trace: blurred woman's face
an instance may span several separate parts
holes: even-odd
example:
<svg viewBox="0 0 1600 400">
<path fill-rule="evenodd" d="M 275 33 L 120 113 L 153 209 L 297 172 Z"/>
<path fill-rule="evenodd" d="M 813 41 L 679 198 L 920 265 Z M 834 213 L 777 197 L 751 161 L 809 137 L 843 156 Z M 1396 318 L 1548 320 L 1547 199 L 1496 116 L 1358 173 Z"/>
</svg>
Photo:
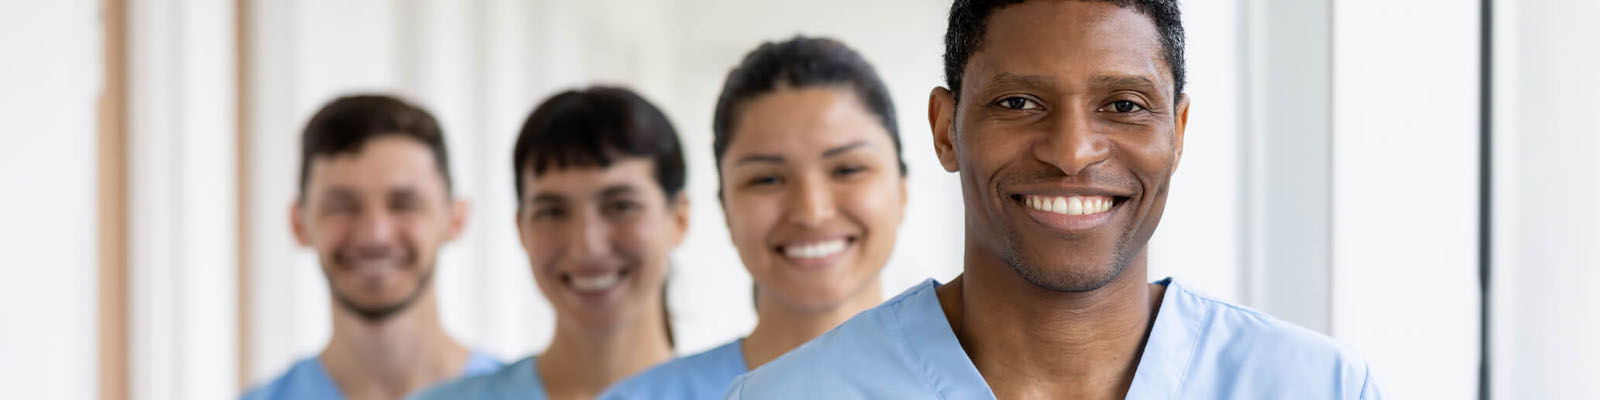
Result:
<svg viewBox="0 0 1600 400">
<path fill-rule="evenodd" d="M 747 101 L 732 130 L 732 138 L 721 163 L 724 210 L 731 238 L 757 286 L 760 302 L 776 301 L 798 309 L 819 310 L 832 307 L 879 283 L 879 275 L 892 251 L 905 206 L 905 180 L 900 172 L 896 151 L 887 130 L 848 88 L 838 87 L 783 88 Z"/>
<path fill-rule="evenodd" d="M 517 219 L 520 237 L 528 256 L 536 283 L 556 311 L 558 320 L 584 331 L 610 331 L 639 320 L 646 313 L 660 313 L 662 293 L 670 250 L 679 244 L 687 226 L 687 204 L 680 198 L 670 202 L 656 181 L 651 160 L 637 157 L 617 159 L 608 167 L 579 167 L 553 168 L 536 177 L 531 171 L 523 174 L 525 192 Z"/>
</svg>

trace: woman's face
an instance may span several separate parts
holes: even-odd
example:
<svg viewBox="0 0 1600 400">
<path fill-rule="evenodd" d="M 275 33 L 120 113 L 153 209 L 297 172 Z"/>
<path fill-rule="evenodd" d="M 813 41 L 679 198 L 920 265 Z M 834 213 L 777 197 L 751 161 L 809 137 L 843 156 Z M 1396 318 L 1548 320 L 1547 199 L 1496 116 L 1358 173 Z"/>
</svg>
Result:
<svg viewBox="0 0 1600 400">
<path fill-rule="evenodd" d="M 585 331 L 609 331 L 638 320 L 647 313 L 661 313 L 660 302 L 670 251 L 679 244 L 687 226 L 687 206 L 684 200 L 669 201 L 655 179 L 653 162 L 648 158 L 618 158 L 608 167 L 579 167 L 553 168 L 535 177 L 531 171 L 523 174 L 526 191 L 517 219 L 519 233 L 538 286 L 556 311 L 558 320 Z"/>
<path fill-rule="evenodd" d="M 894 144 L 880 120 L 864 106 L 847 87 L 782 88 L 747 101 L 733 126 L 731 141 L 721 163 L 724 210 L 731 237 L 758 288 L 758 298 L 763 302 L 775 301 L 798 309 L 817 310 L 830 308 L 878 284 L 880 272 L 892 251 L 905 204 L 905 185 Z"/>
</svg>

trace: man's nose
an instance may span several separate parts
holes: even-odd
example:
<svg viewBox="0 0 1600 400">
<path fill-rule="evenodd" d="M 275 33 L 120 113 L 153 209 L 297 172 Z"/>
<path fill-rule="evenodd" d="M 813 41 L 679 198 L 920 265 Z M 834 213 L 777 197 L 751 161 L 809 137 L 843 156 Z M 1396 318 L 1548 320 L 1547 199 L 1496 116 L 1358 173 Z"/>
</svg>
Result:
<svg viewBox="0 0 1600 400">
<path fill-rule="evenodd" d="M 1110 147 L 1104 138 L 1095 131 L 1092 115 L 1092 111 L 1078 110 L 1069 110 L 1059 114 L 1050 124 L 1047 137 L 1043 144 L 1034 148 L 1034 154 L 1037 159 L 1054 166 L 1068 176 L 1081 174 L 1086 168 L 1109 157 Z"/>
</svg>

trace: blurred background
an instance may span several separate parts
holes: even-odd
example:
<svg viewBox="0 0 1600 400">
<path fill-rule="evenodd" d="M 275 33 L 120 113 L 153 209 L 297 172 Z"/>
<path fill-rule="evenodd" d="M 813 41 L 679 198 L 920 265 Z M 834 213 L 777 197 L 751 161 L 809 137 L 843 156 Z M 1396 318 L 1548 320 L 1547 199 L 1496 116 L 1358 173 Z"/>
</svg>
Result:
<svg viewBox="0 0 1600 400">
<path fill-rule="evenodd" d="M 691 233 L 673 258 L 669 299 L 681 354 L 695 352 L 749 332 L 754 323 L 748 278 L 728 238 L 715 195 L 709 119 L 725 73 L 758 43 L 803 34 L 840 38 L 873 61 L 896 99 L 910 173 L 908 214 L 882 284 L 888 297 L 930 276 L 945 282 L 959 272 L 962 239 L 959 183 L 933 157 L 925 110 L 929 90 L 943 82 L 940 62 L 948 1 L 546 0 L 223 0 L 0 0 L 0 252 L 0 388 L 8 398 L 228 399 L 321 349 L 329 335 L 328 294 L 315 257 L 289 235 L 288 208 L 294 197 L 299 129 L 318 106 L 338 95 L 367 91 L 399 94 L 430 109 L 445 127 L 458 193 L 474 204 L 466 235 L 444 249 L 436 279 L 445 328 L 459 339 L 508 360 L 543 349 L 551 334 L 552 311 L 535 289 L 514 229 L 510 152 L 519 123 L 540 99 L 564 89 L 603 83 L 633 87 L 664 109 L 680 130 L 690 168 Z M 1600 2 L 1549 0 L 1192 0 L 1183 2 L 1192 106 L 1186 147 L 1161 226 L 1150 246 L 1152 277 L 1174 276 L 1197 289 L 1333 336 L 1367 357 L 1387 394 L 1395 398 L 1600 398 L 1600 301 L 1589 289 L 1600 276 L 1600 96 Z"/>
</svg>

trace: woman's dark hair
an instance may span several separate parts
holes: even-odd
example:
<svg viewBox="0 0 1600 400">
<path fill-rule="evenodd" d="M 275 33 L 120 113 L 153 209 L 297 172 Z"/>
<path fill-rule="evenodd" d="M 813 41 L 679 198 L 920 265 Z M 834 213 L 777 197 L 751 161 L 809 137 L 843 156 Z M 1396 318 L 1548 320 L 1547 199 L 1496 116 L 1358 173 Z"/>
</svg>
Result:
<svg viewBox="0 0 1600 400">
<path fill-rule="evenodd" d="M 544 100 L 526 119 L 513 150 L 513 175 L 519 203 L 524 193 L 524 173 L 531 171 L 535 177 L 550 169 L 580 166 L 608 167 L 616 156 L 652 158 L 657 182 L 669 199 L 675 198 L 685 186 L 685 166 L 677 133 L 668 119 L 658 108 L 628 89 L 596 86 L 587 89 L 562 92 Z"/>
<path fill-rule="evenodd" d="M 518 208 L 522 207 L 524 192 L 523 174 L 530 172 L 537 177 L 550 169 L 583 166 L 608 167 L 617 156 L 642 157 L 653 159 L 655 179 L 670 203 L 683 190 L 686 178 L 685 166 L 677 134 L 667 117 L 659 109 L 637 94 L 625 88 L 596 86 L 587 89 L 562 92 L 547 99 L 534 109 L 522 126 L 513 151 L 513 168 Z M 667 306 L 667 284 L 663 283 L 661 299 L 663 320 L 669 345 L 676 345 L 671 323 L 672 316 Z"/>
<path fill-rule="evenodd" d="M 766 42 L 747 54 L 738 66 L 729 72 L 716 106 L 713 122 L 713 151 L 720 176 L 722 160 L 733 138 L 733 130 L 739 121 L 744 106 L 752 99 L 776 91 L 782 85 L 795 89 L 825 86 L 835 86 L 849 89 L 871 113 L 877 116 L 891 138 L 901 174 L 907 173 L 906 164 L 900 155 L 902 146 L 898 131 L 893 104 L 886 87 L 873 67 L 858 53 L 839 41 L 827 38 L 798 36 L 781 42 Z"/>
</svg>

